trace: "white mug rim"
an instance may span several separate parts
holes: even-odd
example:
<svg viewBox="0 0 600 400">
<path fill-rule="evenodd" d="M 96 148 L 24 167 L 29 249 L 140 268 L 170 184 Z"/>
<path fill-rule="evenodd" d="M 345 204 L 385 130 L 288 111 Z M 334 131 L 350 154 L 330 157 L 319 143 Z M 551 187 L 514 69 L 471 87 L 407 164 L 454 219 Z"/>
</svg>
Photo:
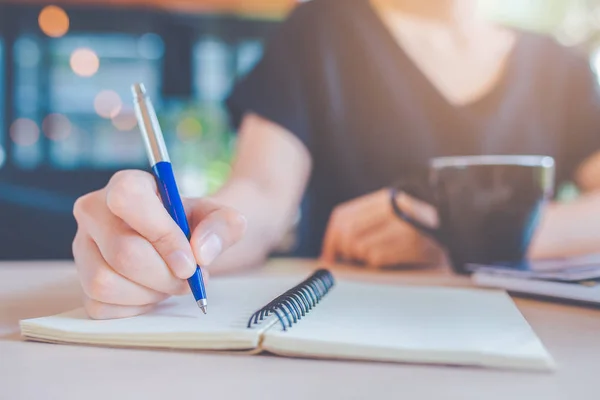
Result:
<svg viewBox="0 0 600 400">
<path fill-rule="evenodd" d="M 555 165 L 555 159 L 549 156 L 523 155 L 481 155 L 477 156 L 460 156 L 438 157 L 431 160 L 430 164 L 432 168 L 436 169 L 458 167 L 463 167 L 483 165 L 492 166 L 517 166 L 534 167 L 553 168 Z"/>
</svg>

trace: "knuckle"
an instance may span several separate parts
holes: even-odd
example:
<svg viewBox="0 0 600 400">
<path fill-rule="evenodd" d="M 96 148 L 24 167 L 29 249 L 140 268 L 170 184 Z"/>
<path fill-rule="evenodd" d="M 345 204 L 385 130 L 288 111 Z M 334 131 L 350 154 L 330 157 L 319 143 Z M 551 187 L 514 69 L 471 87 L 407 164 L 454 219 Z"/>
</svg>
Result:
<svg viewBox="0 0 600 400">
<path fill-rule="evenodd" d="M 241 213 L 236 210 L 232 209 L 227 209 L 225 216 L 226 220 L 231 229 L 237 232 L 242 232 L 246 230 L 247 221 L 245 217 Z"/>
<path fill-rule="evenodd" d="M 356 225 L 352 214 L 346 209 L 340 209 L 337 214 L 337 224 L 341 230 L 348 232 L 354 231 Z"/>
<path fill-rule="evenodd" d="M 148 238 L 150 242 L 161 254 L 167 253 L 171 250 L 177 249 L 183 246 L 185 236 L 181 235 L 179 231 L 175 230 L 166 230 L 161 232 L 157 232 L 154 236 Z"/>
<path fill-rule="evenodd" d="M 91 319 L 98 320 L 102 320 L 109 319 L 109 315 L 107 313 L 107 307 L 97 302 L 89 300 L 85 302 L 85 310 L 87 314 Z"/>
<path fill-rule="evenodd" d="M 115 173 L 112 177 L 110 181 L 109 186 L 114 186 L 126 184 L 132 180 L 137 181 L 144 172 L 135 170 L 122 170 Z"/>
<path fill-rule="evenodd" d="M 81 258 L 81 247 L 83 246 L 81 238 L 81 234 L 78 229 L 71 246 L 73 256 L 76 262 Z"/>
<path fill-rule="evenodd" d="M 353 236 L 357 229 L 356 228 L 356 224 L 353 220 L 346 219 L 346 220 L 340 223 L 343 233 L 349 238 L 353 237 Z"/>
<path fill-rule="evenodd" d="M 366 257 L 366 261 L 371 265 L 377 267 L 382 265 L 383 258 L 381 253 L 377 251 L 371 250 L 367 252 Z"/>
<path fill-rule="evenodd" d="M 141 264 L 139 261 L 140 255 L 136 245 L 130 240 L 120 238 L 113 243 L 109 262 L 114 269 L 125 274 L 127 276 L 132 276 L 139 272 L 141 268 Z"/>
<path fill-rule="evenodd" d="M 90 193 L 78 198 L 75 202 L 73 208 L 73 215 L 78 223 L 80 223 L 84 215 L 86 215 L 89 208 L 89 204 L 93 202 L 96 192 Z"/>
<path fill-rule="evenodd" d="M 339 236 L 341 243 L 347 248 L 355 248 L 357 240 L 357 236 L 353 227 L 349 224 L 344 224 L 339 231 Z"/>
<path fill-rule="evenodd" d="M 330 225 L 332 229 L 337 230 L 342 230 L 343 228 L 344 223 L 345 219 L 345 211 L 340 207 L 338 207 L 333 210 L 330 220 Z"/>
<path fill-rule="evenodd" d="M 345 213 L 345 208 L 342 206 L 338 206 L 336 207 L 335 207 L 332 213 L 332 220 L 337 221 L 341 220 Z"/>
<path fill-rule="evenodd" d="M 101 268 L 96 270 L 92 277 L 91 281 L 89 282 L 88 287 L 87 294 L 93 299 L 100 302 L 110 304 L 114 293 L 114 276 L 108 269 Z"/>
<path fill-rule="evenodd" d="M 114 214 L 119 214 L 126 210 L 139 199 L 144 196 L 147 190 L 146 183 L 139 175 L 133 171 L 121 171 L 114 175 L 107 196 L 106 201 L 109 208 Z"/>
<path fill-rule="evenodd" d="M 359 242 L 354 246 L 356 254 L 360 257 L 365 257 L 366 253 L 367 255 L 368 248 L 365 242 Z"/>
</svg>

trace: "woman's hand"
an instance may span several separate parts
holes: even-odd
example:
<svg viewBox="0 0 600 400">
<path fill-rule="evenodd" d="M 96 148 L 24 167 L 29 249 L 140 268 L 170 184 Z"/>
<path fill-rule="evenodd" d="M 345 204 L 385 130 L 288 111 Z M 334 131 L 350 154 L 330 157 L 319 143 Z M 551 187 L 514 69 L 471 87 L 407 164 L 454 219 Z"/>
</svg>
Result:
<svg viewBox="0 0 600 400">
<path fill-rule="evenodd" d="M 394 214 L 390 202 L 389 193 L 386 189 L 376 192 L 340 205 L 333 211 L 325 236 L 322 256 L 323 262 L 334 263 L 338 260 L 358 262 L 374 268 L 403 264 L 422 264 L 440 262 L 442 254 L 440 248 L 410 225 L 402 221 Z M 437 226 L 437 216 L 435 210 L 430 206 L 401 194 L 398 200 L 402 206 L 408 213 L 429 226 Z"/>
<path fill-rule="evenodd" d="M 78 231 L 73 244 L 73 251 L 82 287 L 85 294 L 85 307 L 90 317 L 97 319 L 123 318 L 138 315 L 151 310 L 153 306 L 173 295 L 185 294 L 189 290 L 186 279 L 192 276 L 196 269 L 196 265 L 208 266 L 224 251 L 242 238 L 246 227 L 246 219 L 236 211 L 205 199 L 187 200 L 185 205 L 191 225 L 192 237 L 190 242 L 171 218 L 160 200 L 154 179 L 150 174 L 139 171 L 124 171 L 116 174 L 105 188 L 82 197 L 75 203 L 74 214 L 78 224 Z"/>
</svg>

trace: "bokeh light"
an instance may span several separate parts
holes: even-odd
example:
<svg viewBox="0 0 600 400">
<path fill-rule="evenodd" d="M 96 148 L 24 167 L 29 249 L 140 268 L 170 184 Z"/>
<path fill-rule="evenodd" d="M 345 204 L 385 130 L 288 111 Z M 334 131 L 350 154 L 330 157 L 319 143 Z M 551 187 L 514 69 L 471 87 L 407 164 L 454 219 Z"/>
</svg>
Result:
<svg viewBox="0 0 600 400">
<path fill-rule="evenodd" d="M 92 50 L 88 48 L 79 48 L 74 50 L 70 58 L 70 65 L 74 73 L 80 76 L 85 77 L 90 77 L 97 73 L 100 66 L 100 61 L 96 53 Z"/>
<path fill-rule="evenodd" d="M 97 114 L 103 118 L 111 119 L 117 116 L 120 112 L 122 108 L 123 103 L 120 97 L 115 91 L 109 90 L 103 90 L 95 97 L 94 104 L 94 108 Z"/>
<path fill-rule="evenodd" d="M 19 118 L 13 122 L 10 128 L 10 136 L 14 143 L 21 146 L 31 146 L 35 144 L 39 139 L 40 134 L 40 130 L 37 124 L 32 120 L 24 118 Z"/>
<path fill-rule="evenodd" d="M 187 142 L 192 141 L 201 137 L 202 133 L 202 126 L 200 122 L 196 118 L 188 117 L 181 120 L 178 125 L 176 129 L 178 138 L 183 142 Z"/>
<path fill-rule="evenodd" d="M 58 38 L 63 36 L 68 32 L 70 24 L 69 18 L 66 12 L 58 6 L 51 5 L 42 9 L 38 18 L 38 22 L 41 30 L 49 37 Z"/>
<path fill-rule="evenodd" d="M 127 109 L 128 110 L 123 110 L 117 115 L 112 118 L 112 122 L 114 127 L 120 131 L 126 132 L 134 129 L 137 125 L 137 120 L 135 114 L 133 110 Z"/>
<path fill-rule="evenodd" d="M 71 135 L 72 131 L 72 125 L 69 119 L 65 116 L 61 114 L 50 114 L 43 120 L 42 125 L 42 130 L 45 135 L 50 139 L 56 141 L 61 141 L 67 139 Z"/>
</svg>

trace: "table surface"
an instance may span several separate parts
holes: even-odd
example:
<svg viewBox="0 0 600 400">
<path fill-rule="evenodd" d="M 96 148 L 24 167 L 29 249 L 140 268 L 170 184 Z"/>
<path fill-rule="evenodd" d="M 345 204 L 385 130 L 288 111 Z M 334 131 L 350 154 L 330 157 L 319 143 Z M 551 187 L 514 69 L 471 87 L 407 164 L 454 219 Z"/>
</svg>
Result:
<svg viewBox="0 0 600 400">
<path fill-rule="evenodd" d="M 0 263 L 0 399 L 99 399 L 114 398 L 173 399 L 177 398 L 226 399 L 329 399 L 399 398 L 438 399 L 545 399 L 600 399 L 600 310 L 524 299 L 516 299 L 519 308 L 556 360 L 560 368 L 554 373 L 530 373 L 453 367 L 294 359 L 266 356 L 225 355 L 194 352 L 113 349 L 24 342 L 19 335 L 18 320 L 49 315 L 80 307 L 81 295 L 73 265 L 69 263 Z M 339 278 L 377 282 L 424 285 L 471 286 L 467 278 L 454 276 L 444 268 L 371 273 L 348 267 L 334 267 Z M 251 274 L 268 274 L 308 273 L 317 266 L 314 262 L 299 260 L 274 260 L 266 267 Z"/>
</svg>

